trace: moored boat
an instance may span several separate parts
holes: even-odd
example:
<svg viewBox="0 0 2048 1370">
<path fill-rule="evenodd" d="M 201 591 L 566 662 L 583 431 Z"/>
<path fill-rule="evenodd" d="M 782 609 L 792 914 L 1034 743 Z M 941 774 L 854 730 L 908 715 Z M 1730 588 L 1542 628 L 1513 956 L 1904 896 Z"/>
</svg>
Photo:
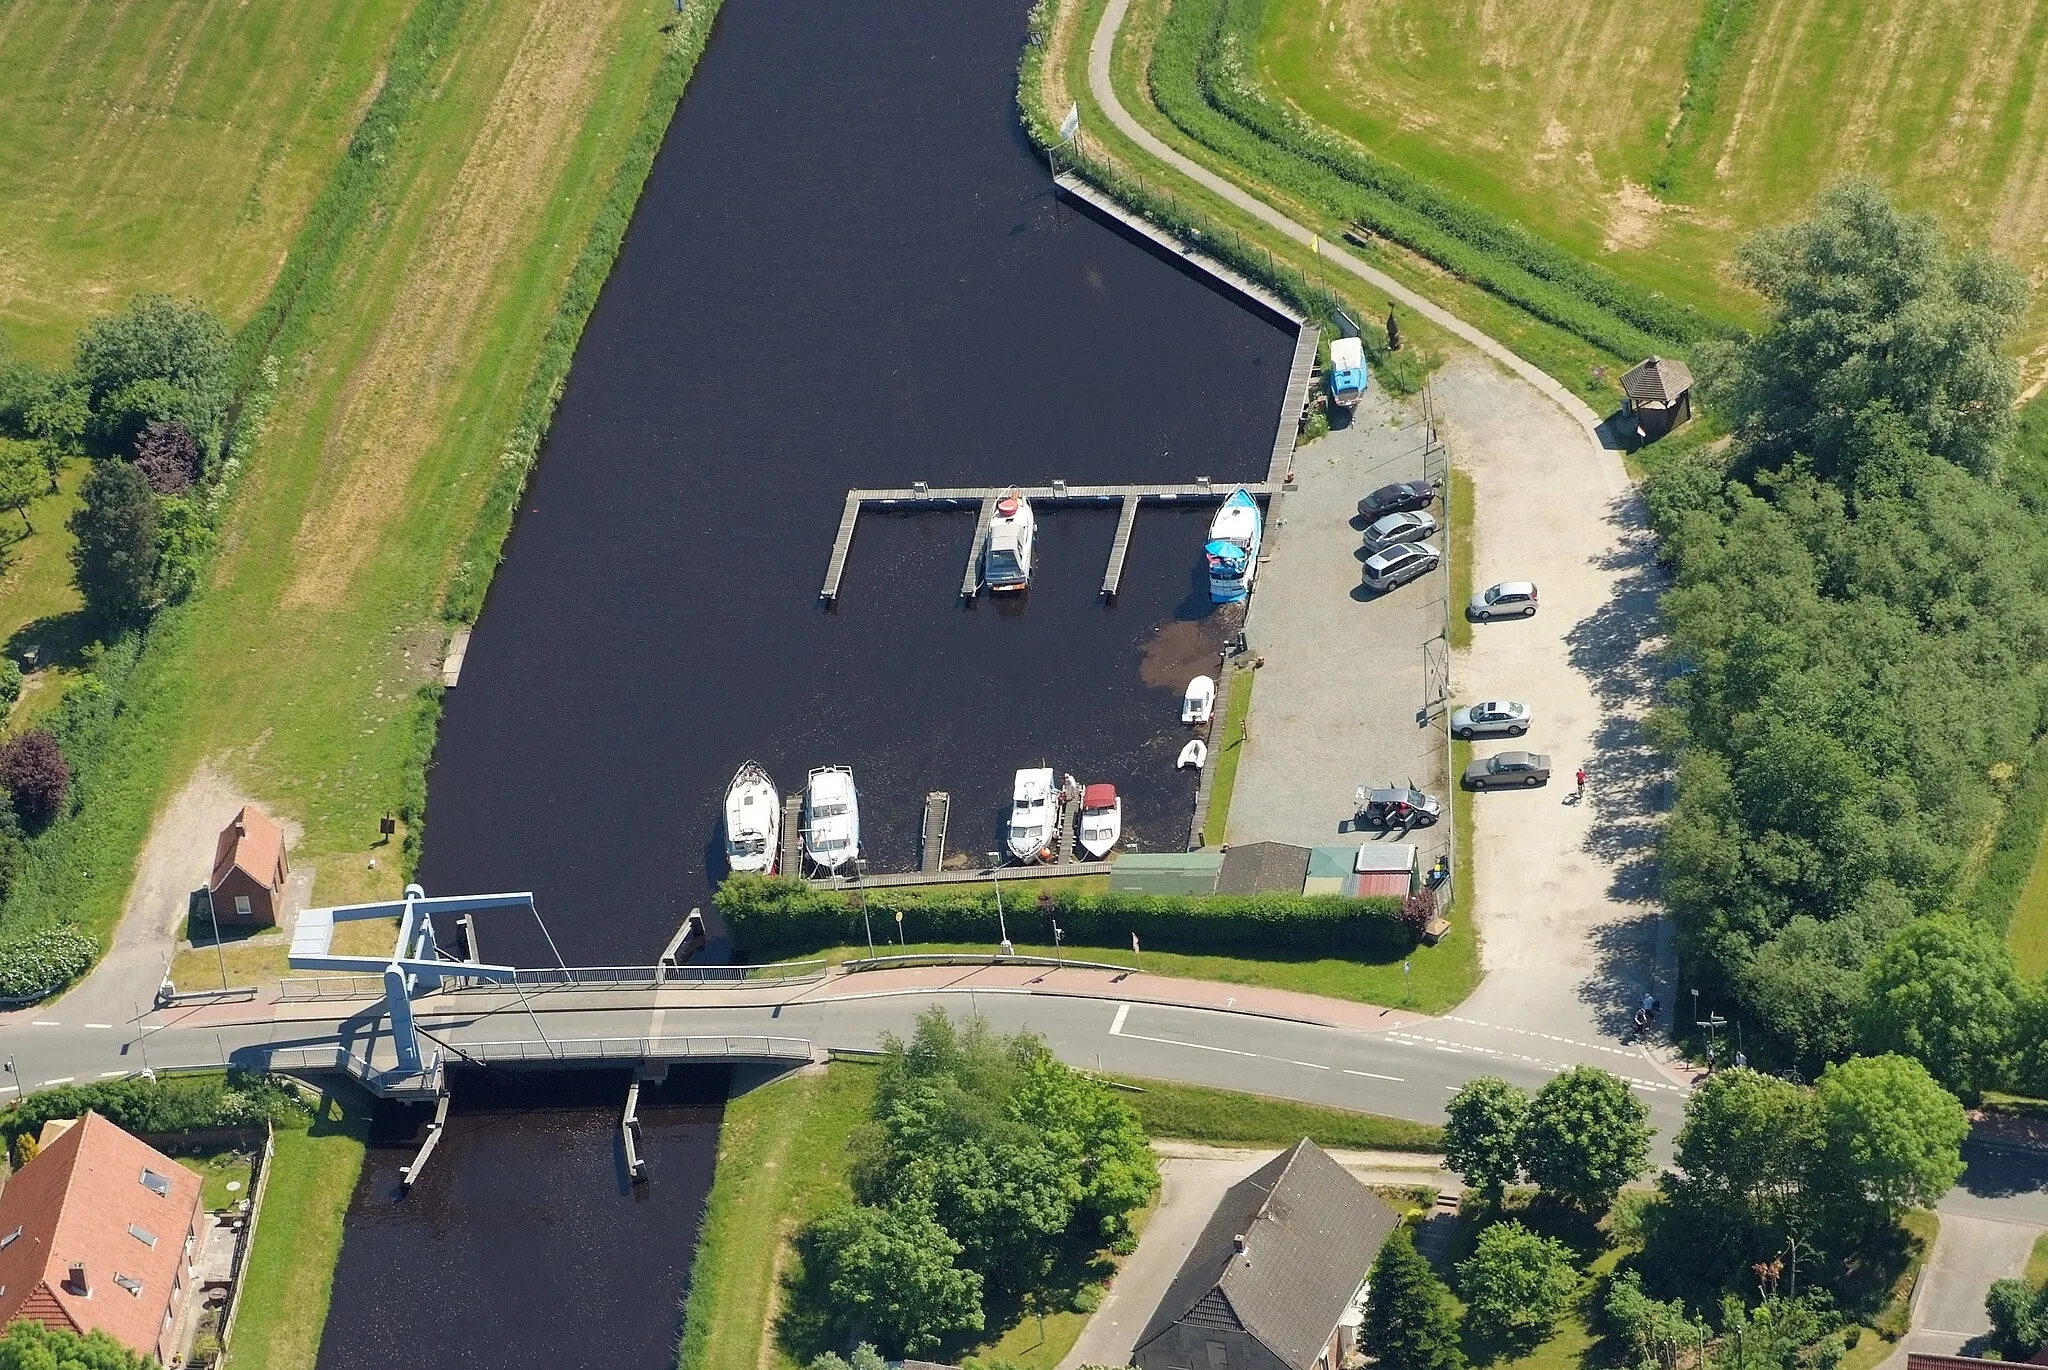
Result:
<svg viewBox="0 0 2048 1370">
<path fill-rule="evenodd" d="M 1182 722 L 1191 726 L 1209 723 L 1213 715 L 1216 681 L 1209 676 L 1197 676 L 1190 681 L 1184 693 L 1181 716 Z"/>
<path fill-rule="evenodd" d="M 1121 825 L 1121 800 L 1112 784 L 1098 783 L 1085 786 L 1082 797 L 1082 810 L 1078 826 L 1077 841 L 1082 851 L 1095 860 L 1104 860 L 1120 839 Z"/>
<path fill-rule="evenodd" d="M 858 797 L 851 770 L 843 766 L 827 766 L 810 770 L 805 797 L 803 838 L 805 853 L 812 865 L 834 875 L 851 866 L 858 856 L 860 835 Z"/>
<path fill-rule="evenodd" d="M 1205 549 L 1212 603 L 1240 602 L 1248 597 L 1258 559 L 1262 534 L 1261 512 L 1255 498 L 1240 485 L 1225 501 L 1213 519 Z"/>
<path fill-rule="evenodd" d="M 1181 751 L 1176 763 L 1176 768 L 1201 768 L 1206 762 L 1207 748 L 1205 742 L 1199 738 L 1188 742 Z"/>
<path fill-rule="evenodd" d="M 1016 774 L 1007 839 L 1009 854 L 1021 864 L 1043 859 L 1052 851 L 1058 809 L 1054 802 L 1054 771 L 1048 767 L 1020 769 Z"/>
<path fill-rule="evenodd" d="M 1028 588 L 1033 566 L 1035 534 L 1035 516 L 1029 502 L 1013 487 L 998 498 L 986 538 L 983 563 L 983 578 L 992 593 L 1016 592 Z"/>
<path fill-rule="evenodd" d="M 742 873 L 773 873 L 777 864 L 782 802 L 773 781 L 759 764 L 749 759 L 737 770 L 725 795 L 726 854 L 731 871 Z"/>
</svg>

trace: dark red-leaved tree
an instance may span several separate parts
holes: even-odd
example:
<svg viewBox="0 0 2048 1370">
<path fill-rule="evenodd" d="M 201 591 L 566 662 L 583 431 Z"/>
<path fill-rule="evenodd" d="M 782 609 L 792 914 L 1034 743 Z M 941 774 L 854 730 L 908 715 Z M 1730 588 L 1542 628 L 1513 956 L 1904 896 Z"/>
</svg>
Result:
<svg viewBox="0 0 2048 1370">
<path fill-rule="evenodd" d="M 46 729 L 31 729 L 0 744 L 0 785 L 5 787 L 23 824 L 36 829 L 53 819 L 62 808 L 72 776 L 54 735 Z"/>
<path fill-rule="evenodd" d="M 151 421 L 138 439 L 136 449 L 136 464 L 152 490 L 159 495 L 182 495 L 198 477 L 201 463 L 201 454 L 196 440 L 183 424 L 175 421 Z"/>
</svg>

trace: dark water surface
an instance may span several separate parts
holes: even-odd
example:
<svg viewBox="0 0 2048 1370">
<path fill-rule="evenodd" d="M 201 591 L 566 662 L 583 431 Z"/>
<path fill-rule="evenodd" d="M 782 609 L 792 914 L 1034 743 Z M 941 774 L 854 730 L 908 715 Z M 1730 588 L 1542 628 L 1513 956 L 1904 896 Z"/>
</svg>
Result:
<svg viewBox="0 0 2048 1370">
<path fill-rule="evenodd" d="M 580 346 L 569 387 L 445 715 L 431 786 L 423 882 L 432 894 L 531 888 L 570 964 L 647 962 L 716 879 L 723 789 L 739 762 L 754 756 L 790 791 L 818 764 L 852 764 L 862 793 L 865 849 L 877 870 L 912 868 L 924 792 L 953 793 L 952 850 L 995 848 L 1015 769 L 1043 762 L 1120 788 L 1132 843 L 1153 850 L 1183 846 L 1194 781 L 1173 772 L 1182 666 L 1216 645 L 1197 567 L 1206 511 L 1141 513 L 1119 604 L 1096 601 L 1114 517 L 1090 512 L 1043 514 L 1038 578 L 1023 605 L 956 607 L 970 515 L 864 518 L 836 612 L 815 601 L 846 488 L 853 486 L 1264 477 L 1292 336 L 1096 222 L 1053 207 L 1046 172 L 1017 129 L 1012 100 L 1025 4 L 930 0 L 738 0 L 727 7 L 657 163 L 623 253 Z M 489 959 L 548 960 L 539 938 L 517 928 L 484 937 Z"/>
<path fill-rule="evenodd" d="M 319 1370 L 389 1370 L 400 1366 L 551 1370 L 585 1366 L 625 1370 L 662 1370 L 673 1365 L 698 1229 L 710 1189 L 728 1073 L 722 1069 L 675 1071 L 668 1086 L 643 1091 L 639 1116 L 649 1178 L 637 1186 L 627 1182 L 618 1125 L 630 1075 L 624 1072 L 456 1072 L 448 1129 L 411 1194 L 401 1197 L 400 1167 L 413 1160 L 426 1108 L 380 1104 L 372 1144 L 345 1220 L 345 1239 L 318 1361 Z"/>
</svg>

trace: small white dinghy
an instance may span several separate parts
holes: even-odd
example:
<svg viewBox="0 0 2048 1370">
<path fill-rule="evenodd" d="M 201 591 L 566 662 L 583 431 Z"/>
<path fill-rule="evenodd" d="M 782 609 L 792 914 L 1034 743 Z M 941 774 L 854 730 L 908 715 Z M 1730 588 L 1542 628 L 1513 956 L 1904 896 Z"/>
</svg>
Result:
<svg viewBox="0 0 2048 1370">
<path fill-rule="evenodd" d="M 1207 747 L 1205 742 L 1199 739 L 1195 739 L 1188 742 L 1181 751 L 1176 764 L 1177 768 L 1193 768 L 1200 769 L 1206 762 Z"/>
<path fill-rule="evenodd" d="M 1181 717 L 1184 725 L 1197 725 L 1209 723 L 1213 715 L 1216 683 L 1213 678 L 1206 676 L 1197 676 L 1190 681 L 1184 694 Z"/>
<path fill-rule="evenodd" d="M 1113 785 L 1099 783 L 1086 786 L 1082 798 L 1082 810 L 1077 833 L 1078 844 L 1087 855 L 1096 860 L 1104 860 L 1120 839 L 1121 823 L 1121 801 Z"/>
</svg>

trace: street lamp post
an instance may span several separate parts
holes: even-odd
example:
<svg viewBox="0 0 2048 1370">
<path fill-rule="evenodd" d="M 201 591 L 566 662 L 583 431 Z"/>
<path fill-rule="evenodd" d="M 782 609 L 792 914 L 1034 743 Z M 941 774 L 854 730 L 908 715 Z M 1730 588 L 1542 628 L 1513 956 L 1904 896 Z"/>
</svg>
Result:
<svg viewBox="0 0 2048 1370">
<path fill-rule="evenodd" d="M 1064 935 L 1063 930 L 1055 920 L 1052 925 L 1053 937 L 1055 945 L 1056 959 L 1063 966 L 1063 953 L 1061 949 Z"/>
<path fill-rule="evenodd" d="M 1006 918 L 1001 896 L 999 875 L 1000 861 L 1000 852 L 989 851 L 985 854 L 988 858 L 998 911 L 1001 954 L 1005 957 L 1014 955 L 1012 943 L 1007 934 Z"/>
</svg>

